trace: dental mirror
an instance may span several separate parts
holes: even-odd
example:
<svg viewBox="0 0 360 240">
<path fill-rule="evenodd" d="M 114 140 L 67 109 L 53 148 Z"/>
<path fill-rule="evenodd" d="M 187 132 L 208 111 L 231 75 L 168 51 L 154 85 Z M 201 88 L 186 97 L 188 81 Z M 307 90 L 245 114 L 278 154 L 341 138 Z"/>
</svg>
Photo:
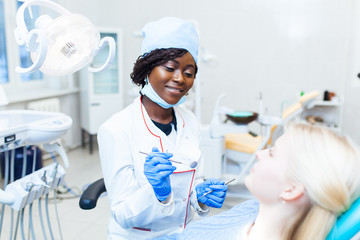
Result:
<svg viewBox="0 0 360 240">
<path fill-rule="evenodd" d="M 196 168 L 197 164 L 196 160 L 195 162 L 194 160 L 193 162 L 189 164 L 178 161 L 172 159 L 168 159 L 169 161 L 180 164 L 187 165 L 191 168 Z M 149 154 L 141 151 L 138 152 L 145 155 L 147 155 Z"/>
</svg>

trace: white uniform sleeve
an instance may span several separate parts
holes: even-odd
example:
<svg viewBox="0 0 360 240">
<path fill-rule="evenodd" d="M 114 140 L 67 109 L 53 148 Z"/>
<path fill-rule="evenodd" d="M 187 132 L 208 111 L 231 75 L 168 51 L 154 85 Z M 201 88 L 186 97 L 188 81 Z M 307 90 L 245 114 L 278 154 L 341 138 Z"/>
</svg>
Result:
<svg viewBox="0 0 360 240">
<path fill-rule="evenodd" d="M 99 150 L 103 174 L 113 218 L 124 228 L 128 228 L 145 226 L 157 220 L 170 215 L 174 212 L 174 204 L 173 197 L 165 204 L 159 202 L 155 195 L 152 187 L 149 183 L 140 185 L 137 181 L 134 174 L 134 166 L 131 155 L 129 138 L 124 131 L 116 131 L 111 127 L 104 125 L 99 130 L 98 134 Z"/>
<path fill-rule="evenodd" d="M 192 206 L 198 214 L 199 216 L 203 217 L 209 214 L 210 210 L 210 206 L 209 208 L 208 206 L 203 204 L 200 206 L 198 201 L 197 199 L 198 197 L 196 193 L 195 187 L 194 187 L 191 193 L 190 198 L 190 202 Z M 194 186 L 195 186 L 203 181 L 202 179 L 196 179 L 195 182 Z"/>
</svg>

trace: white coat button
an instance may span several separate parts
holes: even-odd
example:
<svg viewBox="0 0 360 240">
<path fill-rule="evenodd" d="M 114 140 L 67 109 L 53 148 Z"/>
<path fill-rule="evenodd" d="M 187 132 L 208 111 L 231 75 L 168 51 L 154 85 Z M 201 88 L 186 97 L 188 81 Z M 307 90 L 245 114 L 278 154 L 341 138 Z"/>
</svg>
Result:
<svg viewBox="0 0 360 240">
<path fill-rule="evenodd" d="M 183 202 L 186 202 L 187 199 L 185 198 L 183 198 Z"/>
<path fill-rule="evenodd" d="M 181 224 L 178 226 L 181 228 L 183 228 L 183 225 Z"/>
</svg>

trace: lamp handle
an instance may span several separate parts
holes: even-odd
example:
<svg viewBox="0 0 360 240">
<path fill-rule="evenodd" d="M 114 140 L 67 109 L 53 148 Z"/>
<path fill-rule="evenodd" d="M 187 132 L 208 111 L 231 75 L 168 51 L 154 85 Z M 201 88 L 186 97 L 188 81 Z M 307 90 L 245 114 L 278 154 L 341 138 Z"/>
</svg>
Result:
<svg viewBox="0 0 360 240">
<path fill-rule="evenodd" d="M 37 50 L 38 54 L 37 58 L 30 67 L 24 68 L 17 66 L 15 69 L 16 72 L 21 73 L 28 73 L 40 68 L 44 62 L 47 54 L 47 43 L 45 33 L 40 29 L 34 29 L 29 32 L 29 33 L 26 40 L 26 44 L 25 47 L 27 51 L 35 52 Z"/>
<path fill-rule="evenodd" d="M 107 67 L 109 66 L 109 65 L 113 60 L 115 56 L 116 52 L 115 40 L 111 37 L 106 37 L 102 38 L 99 44 L 99 47 L 95 55 L 106 45 L 103 45 L 107 42 L 109 46 L 109 54 L 107 58 L 107 59 L 103 65 L 97 68 L 90 67 L 89 66 L 88 71 L 93 72 L 99 72 L 103 70 Z"/>
</svg>

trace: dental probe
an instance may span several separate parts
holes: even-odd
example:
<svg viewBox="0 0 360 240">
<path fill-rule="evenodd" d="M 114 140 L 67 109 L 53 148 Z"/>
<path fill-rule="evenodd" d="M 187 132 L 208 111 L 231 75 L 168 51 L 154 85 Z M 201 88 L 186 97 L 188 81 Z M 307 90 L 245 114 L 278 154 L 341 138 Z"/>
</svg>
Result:
<svg viewBox="0 0 360 240">
<path fill-rule="evenodd" d="M 166 159 L 168 160 L 175 163 L 186 165 L 190 166 L 191 168 L 195 168 L 197 166 L 197 162 L 195 161 L 190 164 L 185 163 L 173 160 L 174 159 Z M 147 155 L 149 154 L 141 151 L 138 152 L 145 155 Z"/>
<path fill-rule="evenodd" d="M 201 196 L 196 199 L 198 200 L 203 197 L 211 193 L 212 192 L 214 191 L 212 190 L 209 191 L 205 193 Z M 234 178 L 230 180 L 226 182 L 225 181 L 225 185 L 227 185 L 235 180 L 235 178 Z"/>
</svg>

